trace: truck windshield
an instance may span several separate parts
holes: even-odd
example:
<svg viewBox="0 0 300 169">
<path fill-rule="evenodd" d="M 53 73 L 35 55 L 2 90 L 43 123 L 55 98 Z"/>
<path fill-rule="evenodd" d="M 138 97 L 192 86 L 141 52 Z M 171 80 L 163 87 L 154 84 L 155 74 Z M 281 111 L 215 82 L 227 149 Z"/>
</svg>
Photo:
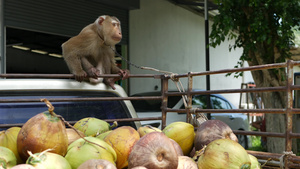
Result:
<svg viewBox="0 0 300 169">
<path fill-rule="evenodd" d="M 132 117 L 127 107 L 123 101 L 85 101 L 75 102 L 67 101 L 65 102 L 52 102 L 52 105 L 55 107 L 54 112 L 64 117 L 65 120 L 70 121 L 77 121 L 83 118 L 88 117 L 95 117 L 99 119 L 113 119 L 128 118 L 132 118 Z M 20 103 L 0 103 L 0 124 L 9 124 L 24 123 L 36 114 L 49 110 L 45 103 L 41 102 L 22 102 Z M 109 92 L 89 91 L 91 92 L 83 91 L 70 91 L 66 92 L 58 91 L 53 91 L 49 92 L 41 91 L 30 92 L 26 91 L 14 91 L 10 92 L 1 93 L 0 99 L 39 99 L 46 98 L 50 100 L 54 98 L 76 98 L 99 97 L 119 97 L 113 93 Z M 133 122 L 118 122 L 119 126 L 127 125 L 136 128 Z"/>
</svg>

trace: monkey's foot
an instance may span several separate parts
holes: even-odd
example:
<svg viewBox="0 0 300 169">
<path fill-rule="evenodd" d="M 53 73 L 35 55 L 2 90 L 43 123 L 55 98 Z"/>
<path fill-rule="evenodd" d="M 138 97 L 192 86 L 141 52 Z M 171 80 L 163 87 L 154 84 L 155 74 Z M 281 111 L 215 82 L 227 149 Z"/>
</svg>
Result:
<svg viewBox="0 0 300 169">
<path fill-rule="evenodd" d="M 93 67 L 89 69 L 88 68 L 87 72 L 86 72 L 89 77 L 96 79 L 98 78 L 99 75 L 100 77 L 100 71 L 96 68 Z"/>
<path fill-rule="evenodd" d="M 103 83 L 109 86 L 114 90 L 116 89 L 114 85 L 117 80 L 118 82 L 119 78 L 104 78 Z"/>
</svg>

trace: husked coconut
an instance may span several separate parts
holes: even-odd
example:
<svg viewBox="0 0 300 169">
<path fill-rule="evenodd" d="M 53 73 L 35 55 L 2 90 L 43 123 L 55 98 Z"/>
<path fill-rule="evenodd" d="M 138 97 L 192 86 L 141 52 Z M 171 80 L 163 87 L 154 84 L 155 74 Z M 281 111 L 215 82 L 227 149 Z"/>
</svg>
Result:
<svg viewBox="0 0 300 169">
<path fill-rule="evenodd" d="M 236 142 L 238 142 L 238 140 L 236 136 L 231 129 L 227 124 L 219 120 L 208 120 L 204 122 L 199 126 L 197 128 L 196 134 L 194 142 L 195 150 L 197 151 L 201 150 L 204 146 L 217 139 L 223 139 L 223 138 L 232 140 Z"/>
<path fill-rule="evenodd" d="M 128 160 L 128 168 L 131 169 L 135 167 L 142 166 L 147 168 L 148 169 L 176 169 L 178 164 L 178 156 L 176 151 L 171 141 L 164 133 L 160 132 L 152 132 L 145 135 L 138 141 L 136 143 L 133 147 Z"/>
<path fill-rule="evenodd" d="M 18 165 L 17 165 L 11 168 L 12 169 L 37 169 L 33 166 L 28 164 L 20 164 Z"/>
<path fill-rule="evenodd" d="M 91 159 L 89 160 L 88 160 L 80 165 L 77 169 L 117 169 L 115 165 L 114 164 L 107 160 L 101 159 Z"/>
<path fill-rule="evenodd" d="M 179 156 L 178 159 L 178 165 L 177 169 L 198 169 L 197 163 L 191 158 L 187 156 Z"/>
</svg>

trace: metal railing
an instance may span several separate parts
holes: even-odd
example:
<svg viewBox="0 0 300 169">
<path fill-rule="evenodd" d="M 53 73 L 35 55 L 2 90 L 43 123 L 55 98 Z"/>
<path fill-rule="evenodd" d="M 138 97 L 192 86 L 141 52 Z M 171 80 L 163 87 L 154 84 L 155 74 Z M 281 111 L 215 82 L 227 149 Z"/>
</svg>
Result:
<svg viewBox="0 0 300 169">
<path fill-rule="evenodd" d="M 128 97 L 114 98 L 116 97 L 95 98 L 49 99 L 50 102 L 73 101 L 85 101 L 118 100 L 162 100 L 162 104 L 161 108 L 162 112 L 162 117 L 119 119 L 111 119 L 106 121 L 133 121 L 156 120 L 162 120 L 162 127 L 166 127 L 166 117 L 167 113 L 171 113 L 178 112 L 187 114 L 187 121 L 189 121 L 190 114 L 198 112 L 213 113 L 265 113 L 286 114 L 286 131 L 283 133 L 252 131 L 241 131 L 234 130 L 234 134 L 245 135 L 251 135 L 267 137 L 273 137 L 284 138 L 286 143 L 285 146 L 285 152 L 292 152 L 292 139 L 300 138 L 300 133 L 292 133 L 293 122 L 292 118 L 293 114 L 300 114 L 300 109 L 293 108 L 293 90 L 300 90 L 300 85 L 293 85 L 293 67 L 299 65 L 300 65 L 300 61 L 292 61 L 290 60 L 284 63 L 271 64 L 230 69 L 226 69 L 214 71 L 196 72 L 191 72 L 186 74 L 168 75 L 139 74 L 133 75 L 129 75 L 129 78 L 148 78 L 161 79 L 161 96 Z M 226 73 L 231 73 L 245 71 L 251 71 L 269 69 L 275 69 L 277 68 L 286 68 L 287 74 L 287 82 L 285 86 L 275 87 L 252 88 L 242 89 L 213 90 L 207 91 L 193 91 L 193 78 L 200 76 L 212 75 Z M 198 94 L 244 93 L 257 92 L 278 92 L 278 91 L 286 93 L 286 107 L 279 109 L 232 109 L 228 110 L 224 109 L 199 109 L 193 110 L 191 105 L 192 96 Z M 265 169 L 269 166 L 278 166 L 282 163 L 281 159 L 283 159 L 283 164 L 285 168 L 300 168 L 300 157 L 289 154 L 280 154 L 255 151 L 247 151 L 261 160 L 265 160 L 266 164 Z M 74 75 L 68 74 L 0 74 L 0 78 L 74 78 Z M 188 78 L 188 89 L 184 92 L 168 92 L 168 84 L 170 80 L 179 79 L 182 78 Z M 167 104 L 169 96 L 180 96 L 182 95 L 186 95 L 188 99 L 187 105 L 185 109 L 176 109 L 168 108 Z M 19 99 L 15 100 L 7 99 L 0 99 L 0 103 L 23 102 L 40 102 L 40 99 Z M 0 124 L 0 127 L 20 126 L 23 124 Z M 120 75 L 102 75 L 99 77 L 117 77 Z"/>
</svg>

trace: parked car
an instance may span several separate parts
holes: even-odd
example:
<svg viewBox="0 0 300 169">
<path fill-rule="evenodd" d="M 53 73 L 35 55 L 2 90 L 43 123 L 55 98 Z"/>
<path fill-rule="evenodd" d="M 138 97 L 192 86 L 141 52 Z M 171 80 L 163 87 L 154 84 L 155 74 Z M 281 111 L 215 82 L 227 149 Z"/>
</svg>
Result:
<svg viewBox="0 0 300 169">
<path fill-rule="evenodd" d="M 233 130 L 239 130 L 250 131 L 250 126 L 248 120 L 248 115 L 241 113 L 211 113 L 211 119 L 217 119 L 222 121 L 226 123 Z M 157 117 L 161 116 L 161 100 L 132 100 L 132 103 L 136 111 L 139 118 L 148 117 Z M 210 94 L 210 102 L 213 109 L 235 109 L 237 108 L 226 99 L 226 98 L 219 94 Z M 207 109 L 207 95 L 194 95 L 192 99 L 192 107 L 197 108 Z M 184 104 L 181 96 L 168 96 L 168 107 L 175 109 L 185 109 Z M 167 125 L 173 122 L 180 121 L 186 121 L 186 113 L 177 113 L 171 112 L 167 113 L 166 122 Z M 250 139 L 245 135 L 238 135 L 239 142 L 247 149 L 250 144 Z M 156 127 L 161 128 L 161 120 L 154 120 L 152 121 L 141 121 L 141 125 L 150 125 Z M 140 93 L 131 95 L 135 97 L 150 96 L 159 96 L 162 94 L 159 92 L 146 92 L 144 93 Z"/>
<path fill-rule="evenodd" d="M 115 85 L 116 90 L 113 90 L 109 87 L 107 87 L 103 84 L 91 85 L 90 83 L 82 82 L 80 83 L 74 80 L 62 79 L 0 79 L 0 100 L 10 99 L 14 100 L 19 99 L 39 99 L 46 98 L 50 100 L 54 98 L 56 99 L 63 98 L 93 98 L 98 97 L 102 98 L 109 97 L 127 97 L 126 93 L 120 85 Z M 137 118 L 137 115 L 130 101 L 123 100 L 117 101 L 112 100 L 98 101 L 70 101 L 66 100 L 61 102 L 51 102 L 55 108 L 54 111 L 55 113 L 63 116 L 66 121 L 76 121 L 86 117 L 95 117 L 103 120 L 106 119 L 133 118 Z M 21 102 L 0 103 L 0 130 L 5 128 L 2 124 L 22 124 L 35 115 L 49 109 L 43 102 Z M 118 122 L 119 126 L 125 125 L 134 127 L 136 129 L 141 126 L 139 120 L 134 122 Z"/>
</svg>

